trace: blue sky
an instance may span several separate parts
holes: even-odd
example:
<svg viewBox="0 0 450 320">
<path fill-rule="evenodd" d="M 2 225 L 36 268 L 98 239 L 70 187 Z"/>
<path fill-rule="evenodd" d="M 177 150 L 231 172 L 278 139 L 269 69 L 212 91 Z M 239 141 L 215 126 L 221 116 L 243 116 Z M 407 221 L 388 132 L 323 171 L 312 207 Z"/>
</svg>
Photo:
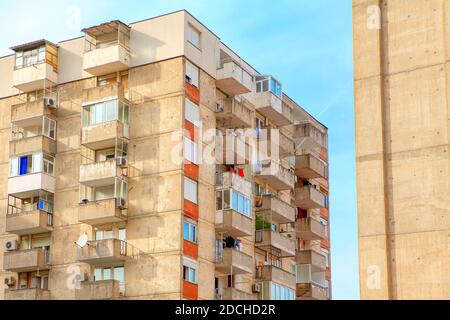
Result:
<svg viewBox="0 0 450 320">
<path fill-rule="evenodd" d="M 279 0 L 275 2 L 264 1 L 206 0 L 180 1 L 176 0 L 118 1 L 109 0 L 83 1 L 25 1 L 18 2 L 0 2 L 0 29 L 4 30 L 0 39 L 0 56 L 11 54 L 10 46 L 44 38 L 54 42 L 81 36 L 80 29 L 118 18 L 128 23 L 185 8 L 214 32 L 228 45 L 261 72 L 272 74 L 283 83 L 285 92 L 329 128 L 331 194 L 333 293 L 335 299 L 359 299 L 357 244 L 356 193 L 355 182 L 352 46 L 352 7 L 351 0 L 332 1 L 328 0 Z"/>
</svg>

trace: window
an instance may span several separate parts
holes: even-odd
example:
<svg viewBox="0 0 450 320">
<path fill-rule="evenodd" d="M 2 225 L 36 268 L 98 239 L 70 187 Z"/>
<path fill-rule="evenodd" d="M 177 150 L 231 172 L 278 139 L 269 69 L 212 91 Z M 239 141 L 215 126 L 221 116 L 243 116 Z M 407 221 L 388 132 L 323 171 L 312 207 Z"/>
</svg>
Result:
<svg viewBox="0 0 450 320">
<path fill-rule="evenodd" d="M 40 46 L 40 47 L 29 50 L 16 52 L 15 67 L 17 69 L 27 67 L 41 63 L 44 63 L 46 58 L 46 53 L 45 46 Z"/>
<path fill-rule="evenodd" d="M 197 190 L 198 186 L 197 182 L 185 177 L 184 180 L 184 199 L 185 199 L 195 204 L 198 204 L 198 194 Z"/>
<path fill-rule="evenodd" d="M 83 107 L 83 127 L 99 124 L 116 120 L 120 121 L 125 124 L 128 124 L 129 118 L 129 107 L 126 103 L 116 100 L 111 100 Z"/>
<path fill-rule="evenodd" d="M 187 60 L 185 65 L 186 67 L 186 71 L 185 78 L 186 82 L 198 88 L 199 88 L 199 69 L 191 63 L 188 61 Z"/>
<path fill-rule="evenodd" d="M 294 290 L 288 288 L 277 284 L 272 282 L 271 285 L 271 300 L 295 300 L 295 295 Z"/>
<path fill-rule="evenodd" d="M 328 269 L 330 267 L 329 258 L 329 250 L 322 248 L 321 247 L 321 251 L 323 255 L 324 255 L 326 259 L 325 260 L 325 264 Z"/>
<path fill-rule="evenodd" d="M 196 269 L 187 266 L 183 266 L 183 279 L 188 282 L 194 283 L 194 285 L 197 281 L 196 276 Z"/>
<path fill-rule="evenodd" d="M 224 190 L 216 192 L 216 210 L 225 210 L 232 209 L 246 216 L 251 217 L 251 202 L 250 198 L 245 196 L 240 193 L 233 190 Z M 230 201 L 230 194 L 231 196 L 231 204 Z"/>
<path fill-rule="evenodd" d="M 52 119 L 45 117 L 43 119 L 43 125 L 42 134 L 52 139 L 55 139 L 56 137 L 56 121 Z"/>
<path fill-rule="evenodd" d="M 95 267 L 93 277 L 94 275 L 94 281 L 116 280 L 120 283 L 124 283 L 125 281 L 124 267 L 123 266 L 119 266 L 117 267 L 110 267 L 96 268 Z"/>
<path fill-rule="evenodd" d="M 199 49 L 200 49 L 200 45 L 201 33 L 196 28 L 189 24 L 187 30 L 187 41 Z"/>
<path fill-rule="evenodd" d="M 184 140 L 184 159 L 192 163 L 197 164 L 199 163 L 198 154 L 198 144 L 185 137 Z"/>
<path fill-rule="evenodd" d="M 197 106 L 188 99 L 185 99 L 185 119 L 192 123 L 193 124 L 198 124 L 200 120 L 199 109 Z"/>
<path fill-rule="evenodd" d="M 275 95 L 281 98 L 282 96 L 282 87 L 281 83 L 277 81 L 277 80 L 270 76 L 257 76 L 255 80 L 256 80 L 256 92 L 265 92 L 269 91 L 273 93 Z"/>
<path fill-rule="evenodd" d="M 107 239 L 113 239 L 113 232 L 110 228 L 110 230 L 99 230 L 95 232 L 95 240 L 97 241 Z"/>
<path fill-rule="evenodd" d="M 21 157 L 12 157 L 10 160 L 10 177 L 14 177 L 16 176 L 37 173 L 43 172 L 54 176 L 54 157 L 49 155 L 40 153 L 36 153 L 36 154 L 20 156 Z"/>
<path fill-rule="evenodd" d="M 184 222 L 183 234 L 184 232 L 184 239 L 193 243 L 197 243 L 197 225 L 193 222 L 186 220 Z"/>
</svg>

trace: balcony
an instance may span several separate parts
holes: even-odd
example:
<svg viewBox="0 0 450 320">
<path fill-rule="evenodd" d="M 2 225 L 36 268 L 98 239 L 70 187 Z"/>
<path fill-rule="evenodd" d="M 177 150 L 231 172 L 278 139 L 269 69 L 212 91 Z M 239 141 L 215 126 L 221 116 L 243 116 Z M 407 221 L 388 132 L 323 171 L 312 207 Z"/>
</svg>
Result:
<svg viewBox="0 0 450 320">
<path fill-rule="evenodd" d="M 273 195 L 262 195 L 260 202 L 261 206 L 257 205 L 256 210 L 259 214 L 268 217 L 270 216 L 273 221 L 283 224 L 293 222 L 295 222 L 295 208 Z"/>
<path fill-rule="evenodd" d="M 16 272 L 27 272 L 39 270 L 46 270 L 50 269 L 49 262 L 49 251 L 41 248 L 35 248 L 35 249 L 12 251 L 8 251 L 4 253 L 4 265 L 3 269 L 7 271 Z"/>
<path fill-rule="evenodd" d="M 53 230 L 53 218 L 52 214 L 46 212 L 41 210 L 35 210 L 31 211 L 27 211 L 18 213 L 11 214 L 7 214 L 6 219 L 6 232 L 18 235 L 27 235 L 43 233 L 49 232 Z"/>
<path fill-rule="evenodd" d="M 244 195 L 248 196 L 252 196 L 252 184 L 244 178 L 235 173 L 229 172 L 223 172 L 225 173 L 220 173 L 216 175 L 216 190 L 223 190 L 232 189 Z"/>
<path fill-rule="evenodd" d="M 227 210 L 216 211 L 215 222 L 215 229 L 216 233 L 223 233 L 233 237 L 243 237 L 252 236 L 253 232 L 253 226 L 252 219 L 231 209 Z"/>
<path fill-rule="evenodd" d="M 306 186 L 298 187 L 295 190 L 295 197 L 293 200 L 293 205 L 300 208 L 305 209 L 311 209 L 326 208 L 326 195 L 319 191 L 316 187 L 311 185 Z"/>
<path fill-rule="evenodd" d="M 303 150 L 302 154 L 308 153 L 314 149 L 325 148 L 327 147 L 327 134 L 321 130 L 314 124 L 311 122 L 306 122 L 295 125 L 294 136 L 294 140 L 297 145 L 297 149 Z"/>
<path fill-rule="evenodd" d="M 271 159 L 267 159 L 258 164 L 256 170 L 256 177 L 271 185 L 273 187 L 278 190 L 286 190 L 293 189 L 295 182 L 295 178 L 294 174 L 290 170 L 283 167 L 277 162 Z"/>
<path fill-rule="evenodd" d="M 57 99 L 53 97 L 52 98 L 54 102 L 54 107 L 47 107 L 44 103 L 44 99 L 42 98 L 31 102 L 27 102 L 16 104 L 11 106 L 11 122 L 23 121 L 30 118 L 34 118 L 46 116 L 50 115 L 56 108 Z"/>
<path fill-rule="evenodd" d="M 84 52 L 83 63 L 83 70 L 95 76 L 98 76 L 126 70 L 130 68 L 131 62 L 131 56 L 129 50 L 123 46 L 119 44 L 115 44 L 102 48 L 98 48 L 88 52 Z"/>
<path fill-rule="evenodd" d="M 51 193 L 55 193 L 55 186 L 56 184 L 55 177 L 42 172 L 40 173 L 35 173 L 12 177 L 8 178 L 8 194 L 15 197 L 20 198 L 26 198 L 34 195 L 41 190 Z"/>
<path fill-rule="evenodd" d="M 318 221 L 312 218 L 305 218 L 299 219 L 296 223 L 296 229 L 297 237 L 301 240 L 324 240 L 328 239 L 328 234 L 327 227 L 322 224 Z"/>
<path fill-rule="evenodd" d="M 114 178 L 122 176 L 124 168 L 116 165 L 116 159 L 110 160 L 81 165 L 80 168 L 80 182 L 86 185 L 91 187 L 102 186 L 110 184 L 114 184 Z"/>
<path fill-rule="evenodd" d="M 5 290 L 5 300 L 18 300 L 22 301 L 27 300 L 50 300 L 50 291 L 42 289 L 38 289 L 36 288 L 34 289 L 9 289 Z"/>
<path fill-rule="evenodd" d="M 98 101 L 114 100 L 118 100 L 122 101 L 126 99 L 126 95 L 124 87 L 119 83 L 115 83 L 113 84 L 90 88 L 83 90 L 83 104 L 87 104 L 94 103 Z"/>
<path fill-rule="evenodd" d="M 308 179 L 312 179 L 319 178 L 328 179 L 328 167 L 326 163 L 314 155 L 312 154 L 306 154 L 304 155 L 296 156 L 295 174 L 301 178 Z"/>
<path fill-rule="evenodd" d="M 90 149 L 95 150 L 104 149 L 110 147 L 114 147 L 116 139 L 129 139 L 129 126 L 119 121 L 115 120 L 116 121 L 112 121 L 99 124 L 82 128 L 81 140 L 81 144 Z"/>
<path fill-rule="evenodd" d="M 325 288 L 319 285 L 312 283 L 306 283 L 304 284 L 297 284 L 297 289 L 296 287 L 297 295 L 297 299 L 300 300 L 329 300 L 329 292 L 328 288 Z"/>
<path fill-rule="evenodd" d="M 326 256 L 314 250 L 306 250 L 304 251 L 298 251 L 296 255 L 296 263 L 299 265 L 311 265 L 314 270 L 317 271 L 325 271 L 327 267 L 326 264 Z"/>
<path fill-rule="evenodd" d="M 251 300 L 255 300 L 256 296 L 253 294 L 248 293 L 235 288 L 224 288 L 222 289 L 216 289 L 216 300 L 223 300 L 227 301 L 238 300 L 242 301 Z"/>
<path fill-rule="evenodd" d="M 51 154 L 56 154 L 56 141 L 46 136 L 42 135 L 38 135 L 36 136 L 29 137 L 18 139 L 14 139 L 10 141 L 9 150 L 10 156 L 31 153 L 39 151 L 43 151 L 44 153 Z"/>
<path fill-rule="evenodd" d="M 28 92 L 42 89 L 57 85 L 58 81 L 58 75 L 54 67 L 47 63 L 42 63 L 13 70 L 13 86 L 19 90 L 24 92 Z"/>
<path fill-rule="evenodd" d="M 295 243 L 294 238 L 291 238 L 286 235 L 280 233 L 272 230 L 256 230 L 255 246 L 262 249 L 266 251 L 272 248 L 278 249 L 283 257 L 291 257 L 295 256 Z"/>
<path fill-rule="evenodd" d="M 103 239 L 105 240 L 89 241 L 87 245 L 82 248 L 78 248 L 78 261 L 94 265 L 102 264 L 106 264 L 123 263 L 124 261 L 132 258 L 136 252 L 134 252 L 134 248 L 125 242 L 117 239 Z"/>
<path fill-rule="evenodd" d="M 269 91 L 263 92 L 256 92 L 250 93 L 246 96 L 249 101 L 254 105 L 256 110 L 266 117 L 274 124 L 278 126 L 284 126 L 289 125 L 293 123 L 292 109 L 288 105 L 284 104 L 282 100 L 277 96 L 273 93 Z"/>
<path fill-rule="evenodd" d="M 257 267 L 256 278 L 261 281 L 274 282 L 287 287 L 294 289 L 296 285 L 296 279 L 295 275 L 289 272 L 277 267 L 269 265 L 267 266 Z"/>
<path fill-rule="evenodd" d="M 80 283 L 80 288 L 75 291 L 75 296 L 76 300 L 114 300 L 122 298 L 123 292 L 121 285 L 118 280 L 107 280 L 103 281 L 84 281 Z"/>
<path fill-rule="evenodd" d="M 234 129 L 237 128 L 252 128 L 253 126 L 255 115 L 254 111 L 247 107 L 243 101 L 239 101 L 235 98 L 228 99 L 224 99 L 216 110 L 216 119 L 218 122 L 218 127 Z"/>
<path fill-rule="evenodd" d="M 79 222 L 91 225 L 97 225 L 101 224 L 114 223 L 124 221 L 127 219 L 126 210 L 118 208 L 116 203 L 116 199 L 114 197 L 113 199 L 109 199 L 89 202 L 80 204 L 78 210 L 78 218 Z"/>
<path fill-rule="evenodd" d="M 241 165 L 250 163 L 251 157 L 250 137 L 245 137 L 244 132 L 239 130 L 236 131 L 232 130 L 228 130 L 225 134 L 218 133 L 216 137 L 216 153 L 217 163 L 231 165 Z M 220 150 L 224 151 L 221 154 Z"/>
<path fill-rule="evenodd" d="M 216 86 L 221 90 L 227 94 L 232 96 L 247 93 L 252 91 L 253 87 L 253 77 L 240 66 L 240 65 L 230 58 L 226 58 L 221 60 L 219 67 L 217 70 L 217 75 Z"/>
<path fill-rule="evenodd" d="M 230 248 L 224 248 L 222 252 L 216 256 L 216 272 L 220 274 L 230 275 L 250 273 L 250 275 L 253 271 L 253 257 L 246 254 L 240 251 Z"/>
</svg>

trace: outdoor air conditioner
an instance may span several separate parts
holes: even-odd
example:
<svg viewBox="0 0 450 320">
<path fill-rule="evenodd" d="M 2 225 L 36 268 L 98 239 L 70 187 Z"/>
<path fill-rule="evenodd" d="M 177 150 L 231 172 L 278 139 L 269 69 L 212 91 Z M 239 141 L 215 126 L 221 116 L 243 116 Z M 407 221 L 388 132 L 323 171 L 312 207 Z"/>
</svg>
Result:
<svg viewBox="0 0 450 320">
<path fill-rule="evenodd" d="M 252 287 L 252 292 L 255 293 L 260 293 L 261 291 L 261 285 L 259 284 L 253 284 Z"/>
<path fill-rule="evenodd" d="M 56 100 L 54 98 L 50 97 L 45 97 L 44 100 L 44 107 L 52 108 L 55 109 L 56 107 Z"/>
<path fill-rule="evenodd" d="M 122 167 L 126 167 L 127 165 L 127 158 L 125 157 L 117 157 L 116 160 L 116 165 Z"/>
<path fill-rule="evenodd" d="M 116 208 L 121 209 L 125 209 L 126 201 L 124 198 L 116 198 L 116 202 L 115 205 L 116 203 Z"/>
<path fill-rule="evenodd" d="M 4 280 L 5 285 L 9 287 L 11 287 L 15 285 L 15 278 L 11 276 L 12 277 L 6 277 Z"/>
<path fill-rule="evenodd" d="M 10 240 L 5 242 L 5 250 L 8 251 L 13 251 L 17 250 L 19 246 L 18 245 L 18 241 L 16 240 Z"/>
</svg>

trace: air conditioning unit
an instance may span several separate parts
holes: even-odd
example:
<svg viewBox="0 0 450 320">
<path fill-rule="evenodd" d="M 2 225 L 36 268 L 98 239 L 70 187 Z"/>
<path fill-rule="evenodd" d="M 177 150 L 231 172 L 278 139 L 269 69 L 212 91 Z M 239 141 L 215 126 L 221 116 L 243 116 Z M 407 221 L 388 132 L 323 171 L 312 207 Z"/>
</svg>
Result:
<svg viewBox="0 0 450 320">
<path fill-rule="evenodd" d="M 56 99 L 51 97 L 45 97 L 44 100 L 44 107 L 55 109 L 56 109 Z"/>
<path fill-rule="evenodd" d="M 261 291 L 261 284 L 253 284 L 252 287 L 252 292 L 255 293 L 260 293 Z"/>
<path fill-rule="evenodd" d="M 6 277 L 4 280 L 5 285 L 9 287 L 11 287 L 15 285 L 15 281 L 16 282 L 14 277 Z"/>
<path fill-rule="evenodd" d="M 13 251 L 17 250 L 19 246 L 18 245 L 18 241 L 16 240 L 9 240 L 11 241 L 6 241 L 5 244 L 5 250 L 8 251 Z"/>
<path fill-rule="evenodd" d="M 116 202 L 115 205 L 116 203 L 116 208 L 121 209 L 125 209 L 126 204 L 126 200 L 123 198 L 116 198 Z"/>
<path fill-rule="evenodd" d="M 223 112 L 224 108 L 223 107 L 220 103 L 216 103 L 215 108 L 215 112 L 218 113 Z"/>
<path fill-rule="evenodd" d="M 125 157 L 117 157 L 116 160 L 116 165 L 122 167 L 126 167 L 127 165 L 127 158 Z"/>
</svg>

